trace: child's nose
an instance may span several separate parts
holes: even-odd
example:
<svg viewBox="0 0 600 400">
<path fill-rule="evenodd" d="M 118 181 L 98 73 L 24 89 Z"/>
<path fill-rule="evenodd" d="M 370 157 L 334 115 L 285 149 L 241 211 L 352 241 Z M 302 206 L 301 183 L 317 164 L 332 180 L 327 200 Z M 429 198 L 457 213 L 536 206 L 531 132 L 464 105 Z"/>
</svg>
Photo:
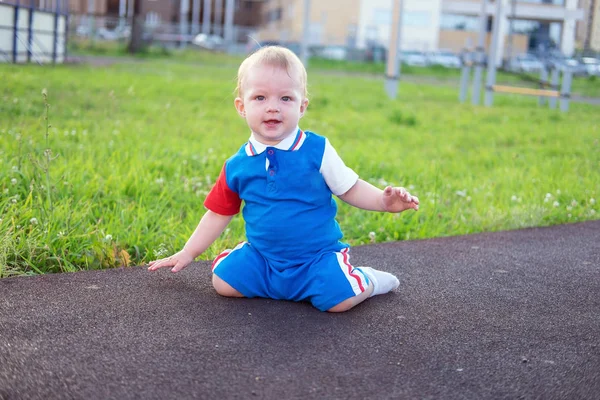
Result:
<svg viewBox="0 0 600 400">
<path fill-rule="evenodd" d="M 275 102 L 269 102 L 267 106 L 267 111 L 270 112 L 279 112 L 279 105 Z"/>
</svg>

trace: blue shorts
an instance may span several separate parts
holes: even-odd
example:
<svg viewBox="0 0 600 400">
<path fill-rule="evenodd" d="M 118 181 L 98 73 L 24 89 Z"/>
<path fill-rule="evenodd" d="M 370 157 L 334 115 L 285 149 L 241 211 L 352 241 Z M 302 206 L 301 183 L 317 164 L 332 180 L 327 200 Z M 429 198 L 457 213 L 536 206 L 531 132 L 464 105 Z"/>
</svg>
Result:
<svg viewBox="0 0 600 400">
<path fill-rule="evenodd" d="M 359 295 L 367 289 L 369 282 L 365 274 L 358 268 L 353 267 L 349 262 L 349 248 L 344 248 L 339 251 L 331 251 L 318 254 L 314 259 L 296 266 L 292 261 L 286 269 L 276 267 L 266 259 L 248 242 L 243 242 L 231 250 L 225 250 L 213 261 L 213 273 L 231 286 L 247 298 L 260 297 L 280 300 L 301 301 L 310 301 L 318 310 L 325 311 L 349 298 Z"/>
</svg>

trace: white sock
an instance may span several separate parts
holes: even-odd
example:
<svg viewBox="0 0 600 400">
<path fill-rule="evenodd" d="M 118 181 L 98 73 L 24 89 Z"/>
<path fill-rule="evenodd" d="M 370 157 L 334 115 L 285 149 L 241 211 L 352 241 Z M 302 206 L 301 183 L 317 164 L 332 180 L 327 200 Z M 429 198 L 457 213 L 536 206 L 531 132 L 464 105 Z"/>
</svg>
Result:
<svg viewBox="0 0 600 400">
<path fill-rule="evenodd" d="M 389 292 L 395 289 L 399 286 L 399 281 L 396 276 L 386 272 L 382 271 L 376 270 L 370 267 L 359 267 L 360 270 L 364 272 L 372 283 L 374 287 L 370 297 L 377 295 L 384 294 Z"/>
</svg>

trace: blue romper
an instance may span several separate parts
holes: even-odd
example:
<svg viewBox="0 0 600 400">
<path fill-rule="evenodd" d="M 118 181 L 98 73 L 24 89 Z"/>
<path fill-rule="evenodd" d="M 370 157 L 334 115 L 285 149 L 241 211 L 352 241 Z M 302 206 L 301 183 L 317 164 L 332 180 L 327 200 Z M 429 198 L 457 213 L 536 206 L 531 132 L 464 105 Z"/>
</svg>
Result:
<svg viewBox="0 0 600 400">
<path fill-rule="evenodd" d="M 237 153 L 227 160 L 215 185 L 207 197 L 205 205 L 209 210 L 222 215 L 238 214 L 242 200 L 247 241 L 239 244 L 233 249 L 222 252 L 213 262 L 213 272 L 246 297 L 261 297 L 297 301 L 309 301 L 320 310 L 325 311 L 347 299 L 364 292 L 368 286 L 368 279 L 362 271 L 349 263 L 349 246 L 339 241 L 343 236 L 336 219 L 337 205 L 320 171 L 326 142 L 325 138 L 314 133 L 298 130 L 292 146 L 286 151 L 270 146 L 258 155 L 249 141 Z"/>
</svg>

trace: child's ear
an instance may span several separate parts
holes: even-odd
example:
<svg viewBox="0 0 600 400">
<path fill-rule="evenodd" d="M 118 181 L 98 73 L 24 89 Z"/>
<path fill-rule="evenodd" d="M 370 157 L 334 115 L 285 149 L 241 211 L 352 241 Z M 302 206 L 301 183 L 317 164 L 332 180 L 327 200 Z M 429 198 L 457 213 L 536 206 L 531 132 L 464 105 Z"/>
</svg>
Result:
<svg viewBox="0 0 600 400">
<path fill-rule="evenodd" d="M 306 111 L 306 110 L 308 106 L 309 101 L 306 97 L 302 102 L 300 108 L 300 117 L 302 117 Z"/>
<path fill-rule="evenodd" d="M 238 113 L 241 117 L 245 118 L 246 114 L 243 100 L 239 97 L 237 97 L 234 101 L 234 105 Z"/>
</svg>

